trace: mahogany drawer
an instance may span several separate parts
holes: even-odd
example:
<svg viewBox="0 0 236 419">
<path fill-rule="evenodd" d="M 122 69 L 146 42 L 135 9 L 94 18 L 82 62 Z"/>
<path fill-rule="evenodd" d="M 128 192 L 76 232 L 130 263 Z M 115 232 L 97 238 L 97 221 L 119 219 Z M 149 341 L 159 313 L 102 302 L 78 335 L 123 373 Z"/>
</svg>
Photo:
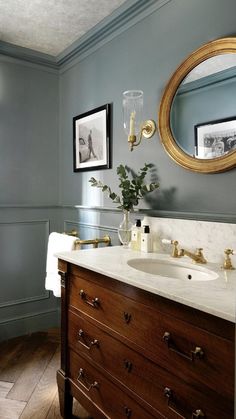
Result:
<svg viewBox="0 0 236 419">
<path fill-rule="evenodd" d="M 105 412 L 104 417 L 112 419 L 122 419 L 126 418 L 139 419 L 153 419 L 154 417 L 145 410 L 136 401 L 131 398 L 124 392 L 116 386 L 92 365 L 88 361 L 71 350 L 69 351 L 69 376 L 73 382 L 87 398 L 88 398 L 103 412 Z M 156 419 L 164 419 L 161 414 L 157 413 L 155 416 Z"/>
<path fill-rule="evenodd" d="M 231 341 L 215 335 L 188 323 L 158 311 L 158 306 L 147 306 L 123 295 L 114 292 L 78 276 L 70 275 L 69 294 L 69 304 L 97 322 L 108 331 L 111 329 L 116 332 L 118 339 L 126 338 L 138 351 L 145 354 L 160 365 L 187 382 L 193 383 L 200 392 L 204 385 L 232 401 L 234 397 L 234 349 Z"/>
<path fill-rule="evenodd" d="M 97 327 L 84 318 L 69 311 L 68 323 L 69 337 L 69 346 L 75 350 L 78 354 L 83 354 L 108 372 L 141 398 L 151 405 L 157 412 L 161 412 L 165 417 L 172 418 L 178 417 L 176 413 L 172 412 L 173 409 L 180 412 L 190 419 L 197 410 L 202 410 L 208 419 L 216 418 L 227 419 L 233 418 L 233 402 L 218 396 L 215 392 L 202 386 L 201 391 L 196 390 L 194 380 L 191 387 L 153 362 L 147 359 Z"/>
</svg>

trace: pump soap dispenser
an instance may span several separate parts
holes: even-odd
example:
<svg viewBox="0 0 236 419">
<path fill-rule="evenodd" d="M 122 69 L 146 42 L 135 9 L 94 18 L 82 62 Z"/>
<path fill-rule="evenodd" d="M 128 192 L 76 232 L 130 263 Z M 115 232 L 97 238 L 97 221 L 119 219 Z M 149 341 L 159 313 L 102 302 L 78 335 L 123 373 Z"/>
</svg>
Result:
<svg viewBox="0 0 236 419">
<path fill-rule="evenodd" d="M 141 220 L 139 219 L 137 219 L 135 225 L 132 229 L 131 236 L 131 249 L 140 251 L 141 243 Z"/>
<path fill-rule="evenodd" d="M 144 226 L 144 231 L 141 235 L 141 251 L 147 253 L 152 252 L 152 238 L 150 232 L 150 227 L 147 225 Z"/>
</svg>

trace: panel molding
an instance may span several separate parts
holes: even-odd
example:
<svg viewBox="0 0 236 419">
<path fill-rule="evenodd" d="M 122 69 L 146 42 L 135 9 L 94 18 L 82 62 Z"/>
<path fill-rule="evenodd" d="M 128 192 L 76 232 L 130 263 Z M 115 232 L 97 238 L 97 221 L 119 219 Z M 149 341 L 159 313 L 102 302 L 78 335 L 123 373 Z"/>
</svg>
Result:
<svg viewBox="0 0 236 419">
<path fill-rule="evenodd" d="M 14 300 L 8 301 L 5 303 L 0 303 L 0 308 L 3 308 L 16 305 L 33 302 L 36 301 L 45 300 L 50 298 L 50 292 L 47 290 L 45 290 L 45 292 L 43 294 L 36 296 Z"/>
<path fill-rule="evenodd" d="M 104 231 L 117 233 L 118 228 L 111 226 L 113 227 L 106 226 L 99 224 L 94 224 L 76 221 L 70 220 L 64 220 L 64 231 L 66 232 L 70 231 L 69 225 L 71 225 L 71 230 L 73 226 L 76 225 L 77 225 L 79 229 L 80 227 L 93 230 L 99 230 Z"/>
<path fill-rule="evenodd" d="M 190 212 L 178 211 L 174 210 L 172 211 L 162 210 L 147 208 L 134 209 L 134 214 L 139 214 L 156 217 L 163 218 L 184 219 L 204 221 L 215 222 L 229 223 L 236 224 L 236 214 L 229 214 L 215 213 L 215 214 L 204 212 L 206 213 L 198 212 Z M 117 213 L 121 213 L 122 211 L 118 209 L 109 207 L 85 206 L 81 205 L 62 205 L 61 208 L 65 208 L 77 210 L 88 211 L 102 212 Z"/>
<path fill-rule="evenodd" d="M 3 308 L 17 305 L 22 304 L 29 303 L 37 301 L 46 300 L 50 298 L 50 293 L 47 289 L 42 293 L 44 294 L 23 298 L 21 298 L 13 300 L 9 300 L 0 304 L 0 308 Z M 40 224 L 44 225 L 45 231 L 45 236 L 46 242 L 49 235 L 49 227 L 50 223 L 48 219 L 44 220 L 34 220 L 20 221 L 16 221 L 0 222 L 0 229 L 2 225 L 31 225 L 29 224 L 36 225 Z"/>
<path fill-rule="evenodd" d="M 53 309 L 48 309 L 43 311 L 26 314 L 11 318 L 0 321 L 0 341 L 7 340 L 17 336 L 20 336 L 39 331 L 46 330 L 52 327 L 60 327 L 60 308 L 55 308 Z"/>
<path fill-rule="evenodd" d="M 53 204 L 49 205 L 45 204 L 36 205 L 20 204 L 14 203 L 16 204 L 5 204 L 7 205 L 0 204 L 0 210 L 17 209 L 57 209 L 61 207 L 61 205 L 57 204 Z"/>
<path fill-rule="evenodd" d="M 184 219 L 188 219 L 204 221 L 220 222 L 231 223 L 236 224 L 236 214 L 209 213 L 180 211 L 174 210 L 170 211 L 166 210 L 161 210 L 149 208 L 140 208 L 134 210 L 134 213 L 142 214 L 150 216 L 163 218 Z M 119 209 L 110 207 L 89 206 L 85 205 L 69 204 L 47 205 L 26 205 L 16 204 L 12 205 L 0 205 L 0 210 L 19 209 L 25 210 L 28 209 L 36 210 L 39 209 L 53 209 L 60 210 L 67 209 L 72 210 L 93 211 L 98 212 L 119 213 L 123 212 Z M 26 220 L 21 222 L 27 222 Z"/>
<path fill-rule="evenodd" d="M 51 309 L 38 312 L 29 313 L 22 315 L 16 316 L 11 318 L 3 319 L 5 320 L 0 320 L 0 325 L 6 324 L 10 323 L 24 320 L 37 317 L 54 313 L 58 314 L 59 310 L 58 308 L 53 308 L 55 309 Z"/>
<path fill-rule="evenodd" d="M 12 221 L 0 222 L 0 227 L 1 225 L 14 224 L 45 224 L 45 225 L 47 228 L 47 233 L 49 233 L 49 219 L 42 219 L 38 220 L 30 220 L 16 221 Z"/>
</svg>

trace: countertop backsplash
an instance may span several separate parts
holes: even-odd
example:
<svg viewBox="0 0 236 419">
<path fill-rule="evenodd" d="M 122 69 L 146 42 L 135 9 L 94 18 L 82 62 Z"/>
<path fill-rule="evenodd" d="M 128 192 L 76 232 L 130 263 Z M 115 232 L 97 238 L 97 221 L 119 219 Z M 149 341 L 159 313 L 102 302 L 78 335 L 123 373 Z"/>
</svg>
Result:
<svg viewBox="0 0 236 419">
<path fill-rule="evenodd" d="M 172 244 L 164 244 L 160 241 L 164 238 L 166 239 L 177 240 L 179 243 L 179 248 L 183 248 L 194 252 L 196 248 L 203 248 L 203 254 L 208 261 L 215 263 L 223 263 L 224 259 L 224 249 L 229 248 L 235 250 L 235 255 L 231 256 L 233 264 L 236 268 L 236 224 L 232 224 L 216 222 L 211 222 L 192 220 L 174 219 L 166 218 L 148 217 L 146 215 L 142 221 L 142 225 L 149 225 L 153 239 L 153 248 L 154 252 L 171 254 Z"/>
</svg>

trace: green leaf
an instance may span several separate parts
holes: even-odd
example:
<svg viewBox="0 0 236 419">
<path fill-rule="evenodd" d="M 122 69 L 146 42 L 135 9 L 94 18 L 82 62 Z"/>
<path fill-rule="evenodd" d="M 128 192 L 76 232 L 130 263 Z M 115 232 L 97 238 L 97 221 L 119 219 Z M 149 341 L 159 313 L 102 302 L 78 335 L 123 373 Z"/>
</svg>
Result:
<svg viewBox="0 0 236 419">
<path fill-rule="evenodd" d="M 113 203 L 120 204 L 117 208 L 129 210 L 133 210 L 133 207 L 139 203 L 139 199 L 148 193 L 153 191 L 159 187 L 159 184 L 155 182 L 145 184 L 144 180 L 148 172 L 154 165 L 152 163 L 146 164 L 135 174 L 134 170 L 128 167 L 121 164 L 117 167 L 117 173 L 119 181 L 118 187 L 120 188 L 121 196 L 117 195 L 115 192 L 111 191 L 110 187 L 97 180 L 92 176 L 89 181 L 93 187 L 97 187 L 102 189 L 102 192 L 106 192 Z"/>
<path fill-rule="evenodd" d="M 109 194 L 111 195 L 109 195 L 112 200 L 115 200 L 117 196 L 113 191 L 112 193 Z"/>
</svg>

